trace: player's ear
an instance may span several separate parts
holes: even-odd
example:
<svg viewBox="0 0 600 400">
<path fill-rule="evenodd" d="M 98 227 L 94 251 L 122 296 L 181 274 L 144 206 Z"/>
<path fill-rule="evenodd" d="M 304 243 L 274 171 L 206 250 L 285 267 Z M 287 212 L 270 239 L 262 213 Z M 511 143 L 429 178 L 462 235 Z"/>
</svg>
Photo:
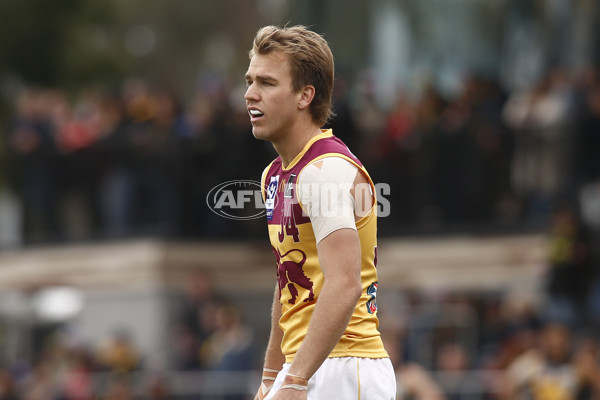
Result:
<svg viewBox="0 0 600 400">
<path fill-rule="evenodd" d="M 313 99 L 315 95 L 315 90 L 314 86 L 310 85 L 306 85 L 301 91 L 300 93 L 300 97 L 298 103 L 298 108 L 302 110 L 308 108 Z"/>
</svg>

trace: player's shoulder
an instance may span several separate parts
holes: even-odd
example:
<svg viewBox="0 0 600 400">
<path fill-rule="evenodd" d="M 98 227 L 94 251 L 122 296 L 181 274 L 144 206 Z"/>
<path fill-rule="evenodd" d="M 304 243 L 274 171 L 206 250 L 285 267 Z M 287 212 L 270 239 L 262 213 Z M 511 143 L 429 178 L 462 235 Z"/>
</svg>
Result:
<svg viewBox="0 0 600 400">
<path fill-rule="evenodd" d="M 314 159 L 307 163 L 307 164 L 302 171 L 306 170 L 308 168 L 315 168 L 323 170 L 323 167 L 337 167 L 335 166 L 343 167 L 352 166 L 356 167 L 356 164 L 350 159 L 342 155 L 334 154 L 327 154 L 326 156 Z"/>
<path fill-rule="evenodd" d="M 334 135 L 331 135 L 317 142 L 317 146 L 315 147 L 314 152 L 315 157 L 318 157 L 320 155 L 326 155 L 333 154 L 348 158 L 358 165 L 362 167 L 362 164 L 358 157 L 351 150 L 341 139 Z"/>
<path fill-rule="evenodd" d="M 298 180 L 302 180 L 304 182 L 309 182 L 319 180 L 335 181 L 340 178 L 340 175 L 345 173 L 345 171 L 356 170 L 357 166 L 347 158 L 336 155 L 329 155 L 325 157 L 313 160 L 306 165 L 299 173 Z"/>
</svg>

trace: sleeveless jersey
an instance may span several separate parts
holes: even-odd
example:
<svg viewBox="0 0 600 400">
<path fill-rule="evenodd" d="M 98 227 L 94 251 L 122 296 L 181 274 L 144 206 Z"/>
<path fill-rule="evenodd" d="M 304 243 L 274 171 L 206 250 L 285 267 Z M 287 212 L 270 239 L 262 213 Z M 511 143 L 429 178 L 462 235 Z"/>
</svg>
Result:
<svg viewBox="0 0 600 400">
<path fill-rule="evenodd" d="M 301 172 L 310 163 L 326 157 L 340 157 L 354 164 L 367 178 L 374 194 L 374 185 L 362 164 L 349 150 L 343 142 L 333 135 L 330 129 L 311 139 L 299 155 L 284 169 L 280 156 L 265 169 L 262 180 L 263 198 L 265 202 L 270 240 L 276 260 L 278 284 L 282 309 L 282 315 L 279 324 L 283 332 L 281 347 L 287 362 L 291 362 L 305 337 L 312 314 L 324 281 L 318 257 L 317 246 L 310 219 L 303 210 L 296 193 L 296 187 L 301 184 Z M 376 200 L 370 213 L 356 222 L 356 226 L 361 245 L 361 276 L 363 292 L 355 308 L 348 327 L 328 357 L 350 357 L 381 358 L 388 357 L 383 347 L 378 328 L 377 308 L 376 301 L 377 281 Z"/>
</svg>

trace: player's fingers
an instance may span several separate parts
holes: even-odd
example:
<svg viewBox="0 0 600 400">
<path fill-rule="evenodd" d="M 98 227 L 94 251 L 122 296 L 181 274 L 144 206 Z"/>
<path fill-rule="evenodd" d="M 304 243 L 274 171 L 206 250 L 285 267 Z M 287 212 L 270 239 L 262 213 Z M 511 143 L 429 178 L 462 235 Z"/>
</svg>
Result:
<svg viewBox="0 0 600 400">
<path fill-rule="evenodd" d="M 279 372 L 279 371 L 271 369 L 264 368 L 260 386 L 259 389 L 256 400 L 263 400 L 271 389 L 276 378 Z"/>
<path fill-rule="evenodd" d="M 257 399 L 255 400 L 262 400 L 266 397 L 272 386 L 268 386 L 263 382 L 262 382 L 257 395 Z"/>
</svg>

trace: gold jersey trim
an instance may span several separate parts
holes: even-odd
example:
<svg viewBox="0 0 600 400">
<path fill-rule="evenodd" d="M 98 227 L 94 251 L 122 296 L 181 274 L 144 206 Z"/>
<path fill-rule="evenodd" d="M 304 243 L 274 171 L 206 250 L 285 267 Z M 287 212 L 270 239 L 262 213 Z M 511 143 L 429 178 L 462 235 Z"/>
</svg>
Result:
<svg viewBox="0 0 600 400">
<path fill-rule="evenodd" d="M 315 136 L 310 139 L 299 154 L 296 155 L 289 165 L 284 167 L 282 163 L 282 171 L 288 171 L 294 167 L 302 158 L 307 151 L 309 150 L 313 143 L 321 139 L 333 136 L 333 132 L 331 128 L 327 130 L 321 130 L 322 133 Z"/>
</svg>

